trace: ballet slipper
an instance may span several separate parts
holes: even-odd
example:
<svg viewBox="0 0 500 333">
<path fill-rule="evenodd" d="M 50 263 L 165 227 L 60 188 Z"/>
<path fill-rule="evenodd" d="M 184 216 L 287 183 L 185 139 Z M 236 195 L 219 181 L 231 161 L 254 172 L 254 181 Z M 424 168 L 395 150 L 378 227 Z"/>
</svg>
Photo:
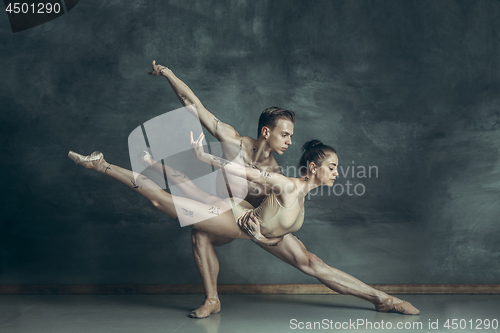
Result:
<svg viewBox="0 0 500 333">
<path fill-rule="evenodd" d="M 190 313 L 190 317 L 196 318 L 200 319 L 208 317 L 211 314 L 220 312 L 221 309 L 220 300 L 219 300 L 212 298 L 207 298 L 203 304 L 198 308 Z"/>
<path fill-rule="evenodd" d="M 387 312 L 394 311 L 402 314 L 413 315 L 417 315 L 421 312 L 410 303 L 405 301 L 403 301 L 399 303 L 394 303 L 394 296 L 390 296 L 387 298 L 379 304 L 375 306 L 377 311 L 382 312 Z"/>
<path fill-rule="evenodd" d="M 80 165 L 86 168 L 92 169 L 97 171 L 101 173 L 105 173 L 110 164 L 105 161 L 101 152 L 95 151 L 90 155 L 84 156 L 72 151 L 69 151 L 68 156 L 71 159 L 78 165 Z"/>
<path fill-rule="evenodd" d="M 138 154 L 138 158 L 140 162 L 144 167 L 148 168 L 152 166 L 156 162 L 148 151 L 145 150 Z"/>
</svg>

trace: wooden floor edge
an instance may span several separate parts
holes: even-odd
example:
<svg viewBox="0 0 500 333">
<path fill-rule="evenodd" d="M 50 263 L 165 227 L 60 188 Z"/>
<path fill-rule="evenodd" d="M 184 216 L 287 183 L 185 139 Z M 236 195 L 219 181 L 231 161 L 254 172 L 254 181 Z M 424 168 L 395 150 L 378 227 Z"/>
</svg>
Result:
<svg viewBox="0 0 500 333">
<path fill-rule="evenodd" d="M 46 295 L 69 294 L 203 294 L 203 286 L 200 284 L 162 284 L 152 285 L 138 284 L 116 285 L 71 285 L 61 284 L 59 285 L 0 285 L 0 295 Z M 400 284 L 394 285 L 386 284 L 370 285 L 389 294 L 500 294 L 500 284 Z M 311 294 L 316 295 L 337 294 L 322 284 L 224 284 L 218 286 L 219 294 Z"/>
</svg>

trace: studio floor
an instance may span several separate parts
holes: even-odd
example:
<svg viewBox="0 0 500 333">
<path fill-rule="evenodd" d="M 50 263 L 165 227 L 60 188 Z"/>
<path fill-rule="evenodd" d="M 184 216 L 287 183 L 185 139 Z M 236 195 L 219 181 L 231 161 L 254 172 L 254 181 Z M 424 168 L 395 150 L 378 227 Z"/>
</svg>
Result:
<svg viewBox="0 0 500 333">
<path fill-rule="evenodd" d="M 0 333 L 61 333 L 78 332 L 93 333 L 106 332 L 171 333 L 200 332 L 205 333 L 325 331 L 338 332 L 473 332 L 499 332 L 498 323 L 500 319 L 500 295 L 405 295 L 399 297 L 409 301 L 422 311 L 417 317 L 390 313 L 377 313 L 371 304 L 351 296 L 337 295 L 221 295 L 222 311 L 205 319 L 195 319 L 188 317 L 189 312 L 203 301 L 203 295 L 0 295 Z M 445 327 L 447 320 L 450 326 Z"/>
</svg>

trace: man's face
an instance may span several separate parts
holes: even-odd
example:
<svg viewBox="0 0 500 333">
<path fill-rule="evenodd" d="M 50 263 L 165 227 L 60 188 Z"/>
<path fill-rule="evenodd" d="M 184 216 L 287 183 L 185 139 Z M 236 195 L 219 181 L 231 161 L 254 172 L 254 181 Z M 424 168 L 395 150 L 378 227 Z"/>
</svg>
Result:
<svg viewBox="0 0 500 333">
<path fill-rule="evenodd" d="M 291 137 L 293 134 L 294 124 L 290 120 L 282 119 L 278 119 L 275 127 L 269 130 L 269 135 L 266 140 L 268 145 L 272 150 L 280 155 L 282 155 L 286 150 L 292 143 Z"/>
</svg>

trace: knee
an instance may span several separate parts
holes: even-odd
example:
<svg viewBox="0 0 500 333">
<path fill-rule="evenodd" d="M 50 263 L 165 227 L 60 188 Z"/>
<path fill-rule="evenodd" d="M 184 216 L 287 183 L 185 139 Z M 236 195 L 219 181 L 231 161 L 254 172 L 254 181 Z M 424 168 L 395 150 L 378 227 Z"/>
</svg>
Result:
<svg viewBox="0 0 500 333">
<path fill-rule="evenodd" d="M 191 231 L 191 239 L 194 247 L 202 244 L 211 243 L 211 239 L 209 234 L 203 230 L 197 229 L 194 226 Z"/>
<path fill-rule="evenodd" d="M 151 200 L 152 205 L 156 208 L 159 209 L 160 209 L 161 205 L 159 201 L 155 200 Z"/>
<path fill-rule="evenodd" d="M 152 199 L 151 197 L 150 201 L 155 208 L 162 210 L 163 207 L 168 207 L 171 202 L 171 195 L 166 192 L 162 192 L 158 194 L 156 194 Z"/>
</svg>

